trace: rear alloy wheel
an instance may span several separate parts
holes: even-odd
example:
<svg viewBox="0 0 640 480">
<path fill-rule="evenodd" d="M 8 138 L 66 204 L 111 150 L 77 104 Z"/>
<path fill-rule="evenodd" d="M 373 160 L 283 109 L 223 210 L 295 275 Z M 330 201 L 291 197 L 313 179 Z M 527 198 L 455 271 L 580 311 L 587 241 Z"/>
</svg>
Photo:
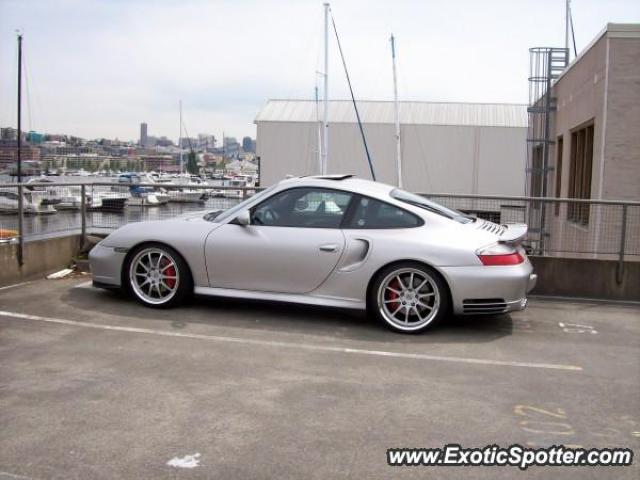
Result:
<svg viewBox="0 0 640 480">
<path fill-rule="evenodd" d="M 135 298 L 146 306 L 162 308 L 177 305 L 186 297 L 192 288 L 192 283 L 189 270 L 183 259 L 172 249 L 163 245 L 148 245 L 140 248 L 134 252 L 128 266 L 128 287 Z"/>
<path fill-rule="evenodd" d="M 382 271 L 378 276 L 371 291 L 372 296 L 370 303 L 375 314 L 382 322 L 393 330 L 405 333 L 418 333 L 438 323 L 446 315 L 448 308 L 448 294 L 446 284 L 437 273 L 429 268 L 417 263 L 409 262 L 401 264 L 396 264 Z"/>
</svg>

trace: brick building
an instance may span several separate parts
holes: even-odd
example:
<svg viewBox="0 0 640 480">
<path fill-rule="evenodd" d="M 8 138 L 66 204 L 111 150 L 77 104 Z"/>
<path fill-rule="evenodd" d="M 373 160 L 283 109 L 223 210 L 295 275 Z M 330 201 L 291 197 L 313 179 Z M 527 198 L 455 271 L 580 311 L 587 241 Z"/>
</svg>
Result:
<svg viewBox="0 0 640 480">
<path fill-rule="evenodd" d="M 550 126 L 549 166 L 546 176 L 546 197 L 606 200 L 640 200 L 640 24 L 609 24 L 602 31 L 552 83 L 551 94 L 554 111 Z M 583 251 L 586 255 L 593 251 L 616 251 L 620 242 L 621 211 L 604 206 L 576 204 L 555 205 L 546 212 L 545 222 L 549 245 L 555 250 L 563 250 L 562 242 L 572 242 L 571 251 Z M 627 242 L 638 242 L 640 219 L 635 209 L 627 215 Z M 531 194 L 538 197 L 543 188 L 533 180 L 529 186 Z M 533 130 L 532 137 L 540 137 L 543 133 Z M 536 146 L 532 154 L 535 171 Z"/>
<path fill-rule="evenodd" d="M 17 162 L 17 146 L 15 145 L 0 145 L 0 168 L 6 168 L 13 165 Z M 21 159 L 24 161 L 39 161 L 41 157 L 39 148 L 28 145 L 21 145 Z"/>
</svg>

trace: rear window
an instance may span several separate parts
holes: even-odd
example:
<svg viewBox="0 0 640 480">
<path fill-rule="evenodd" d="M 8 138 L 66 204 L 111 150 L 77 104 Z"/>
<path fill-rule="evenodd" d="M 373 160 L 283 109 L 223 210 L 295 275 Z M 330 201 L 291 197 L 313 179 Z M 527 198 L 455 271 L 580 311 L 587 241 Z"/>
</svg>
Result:
<svg viewBox="0 0 640 480">
<path fill-rule="evenodd" d="M 419 195 L 399 189 L 395 189 L 390 192 L 390 196 L 395 199 L 417 207 L 422 208 L 431 212 L 462 223 L 469 223 L 476 220 L 472 217 L 468 216 L 459 211 L 445 207 L 433 201 Z"/>
<path fill-rule="evenodd" d="M 345 228 L 356 229 L 381 229 L 410 228 L 419 226 L 424 222 L 415 215 L 400 208 L 381 201 L 366 197 L 359 197 L 353 215 Z"/>
</svg>

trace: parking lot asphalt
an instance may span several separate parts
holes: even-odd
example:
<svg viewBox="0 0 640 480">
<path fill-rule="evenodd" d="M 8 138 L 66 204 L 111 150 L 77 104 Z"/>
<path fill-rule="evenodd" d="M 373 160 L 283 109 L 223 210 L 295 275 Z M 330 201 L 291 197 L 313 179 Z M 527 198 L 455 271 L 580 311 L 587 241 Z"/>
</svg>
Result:
<svg viewBox="0 0 640 480">
<path fill-rule="evenodd" d="M 390 332 L 358 312 L 234 300 L 195 298 L 190 304 L 173 310 L 150 310 L 118 294 L 92 288 L 85 277 L 37 282 L 0 289 L 0 479 L 179 478 L 595 478 L 635 479 L 640 478 L 640 308 L 636 306 L 532 300 L 528 309 L 511 315 L 454 318 L 425 335 L 409 336 Z M 532 467 L 523 472 L 514 467 L 389 467 L 385 461 L 388 447 L 440 447 L 451 442 L 474 448 L 488 445 L 630 447 L 636 454 L 632 467 Z"/>
</svg>

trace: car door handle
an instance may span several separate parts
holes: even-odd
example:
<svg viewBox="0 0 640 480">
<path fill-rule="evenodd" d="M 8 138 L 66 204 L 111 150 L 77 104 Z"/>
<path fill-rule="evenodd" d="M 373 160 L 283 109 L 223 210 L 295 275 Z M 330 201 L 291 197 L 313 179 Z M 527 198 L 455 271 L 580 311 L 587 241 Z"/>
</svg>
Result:
<svg viewBox="0 0 640 480">
<path fill-rule="evenodd" d="M 334 244 L 324 244 L 326 245 L 322 245 L 318 248 L 322 251 L 327 252 L 333 252 L 337 251 L 338 247 L 338 245 Z"/>
</svg>

